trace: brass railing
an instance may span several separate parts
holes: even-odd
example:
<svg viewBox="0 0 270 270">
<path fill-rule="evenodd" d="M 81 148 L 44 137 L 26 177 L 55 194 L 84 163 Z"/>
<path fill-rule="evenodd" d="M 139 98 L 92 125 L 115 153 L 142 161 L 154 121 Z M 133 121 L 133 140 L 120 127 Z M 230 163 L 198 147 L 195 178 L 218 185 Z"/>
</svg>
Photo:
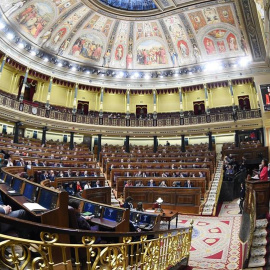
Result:
<svg viewBox="0 0 270 270">
<path fill-rule="evenodd" d="M 89 270 L 102 269 L 120 270 L 128 269 L 133 270 L 137 269 L 144 270 L 164 270 L 174 266 L 183 264 L 187 265 L 189 254 L 193 224 L 193 220 L 188 227 L 166 231 L 162 231 L 142 233 L 125 233 L 117 243 L 95 244 L 96 237 L 113 237 L 114 233 L 103 232 L 89 232 L 77 230 L 58 229 L 54 233 L 52 227 L 48 229 L 48 233 L 44 231 L 40 233 L 40 241 L 20 238 L 0 234 L 0 269 L 29 269 L 52 270 L 56 265 L 62 269 L 71 269 L 71 265 L 77 270 L 85 269 Z M 59 243 L 59 235 L 65 233 L 81 235 L 81 244 Z M 8 218 L 9 222 L 17 219 Z M 4 216 L 0 214 L 2 222 Z M 46 226 L 38 224 L 39 227 Z M 32 256 L 34 251 L 35 257 Z M 29 223 L 35 223 L 27 222 L 29 227 Z"/>
</svg>

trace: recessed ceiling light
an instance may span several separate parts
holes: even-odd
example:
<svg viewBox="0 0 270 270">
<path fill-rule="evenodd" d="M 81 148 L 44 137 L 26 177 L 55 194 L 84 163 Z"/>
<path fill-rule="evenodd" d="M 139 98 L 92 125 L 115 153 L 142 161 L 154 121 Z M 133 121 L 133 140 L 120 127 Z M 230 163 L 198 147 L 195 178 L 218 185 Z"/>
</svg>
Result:
<svg viewBox="0 0 270 270">
<path fill-rule="evenodd" d="M 7 37 L 10 41 L 11 40 L 14 38 L 14 35 L 11 33 L 7 33 Z"/>
</svg>

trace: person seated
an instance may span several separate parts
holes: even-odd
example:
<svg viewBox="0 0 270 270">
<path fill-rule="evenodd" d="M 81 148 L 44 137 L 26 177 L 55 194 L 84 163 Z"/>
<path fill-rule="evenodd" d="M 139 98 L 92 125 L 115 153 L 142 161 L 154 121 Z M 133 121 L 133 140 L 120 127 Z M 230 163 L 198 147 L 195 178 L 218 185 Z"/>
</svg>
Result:
<svg viewBox="0 0 270 270">
<path fill-rule="evenodd" d="M 84 171 L 83 176 L 84 177 L 89 177 L 89 175 L 87 171 Z"/>
<path fill-rule="evenodd" d="M 147 186 L 152 187 L 156 186 L 155 181 L 154 183 L 153 179 L 150 179 L 150 180 L 147 185 Z"/>
<path fill-rule="evenodd" d="M 7 161 L 6 167 L 13 167 L 14 166 L 12 161 L 11 158 L 8 158 L 8 163 Z"/>
<path fill-rule="evenodd" d="M 123 208 L 132 209 L 133 209 L 133 203 L 132 205 L 133 198 L 129 196 L 128 196 L 125 201 L 123 205 Z"/>
<path fill-rule="evenodd" d="M 68 193 L 68 194 L 72 196 L 76 194 L 75 193 L 73 186 L 73 183 L 70 183 L 66 189 L 66 190 Z"/>
<path fill-rule="evenodd" d="M 69 170 L 65 173 L 65 177 L 72 177 L 72 174 L 70 169 L 67 169 Z"/>
<path fill-rule="evenodd" d="M 144 211 L 142 202 L 138 202 L 136 209 L 136 211 L 140 211 L 143 212 Z"/>
<path fill-rule="evenodd" d="M 125 183 L 125 187 L 132 187 L 133 185 L 131 181 L 132 180 L 128 180 L 126 184 Z"/>
<path fill-rule="evenodd" d="M 53 182 L 54 180 L 55 182 L 55 175 L 53 170 L 50 170 L 49 177 L 47 178 L 51 179 L 49 180 Z"/>
<path fill-rule="evenodd" d="M 227 175 L 234 175 L 234 170 L 232 166 L 233 165 L 228 165 L 228 166 L 225 173 Z"/>
<path fill-rule="evenodd" d="M 0 195 L 0 213 L 6 215 L 10 217 L 26 220 L 27 219 L 27 215 L 25 210 L 22 209 L 18 210 L 12 211 L 12 207 L 9 205 L 4 205 L 1 194 Z M 5 233 L 10 230 L 14 228 L 13 227 L 11 224 L 8 224 L 0 223 L 0 231 L 1 233 Z"/>
<path fill-rule="evenodd" d="M 164 182 L 166 181 L 162 181 L 159 186 L 160 187 L 167 187 L 166 183 Z"/>
<path fill-rule="evenodd" d="M 98 188 L 102 187 L 99 180 L 97 180 L 95 186 L 96 184 L 97 189 Z"/>
<path fill-rule="evenodd" d="M 76 216 L 76 218 L 79 229 L 84 230 L 98 231 L 99 230 L 98 226 L 91 226 L 91 224 L 89 223 L 94 216 L 95 215 L 86 216 L 82 216 L 80 212 L 80 201 L 73 199 L 72 198 L 69 202 L 69 206 L 70 206 L 74 209 Z"/>
<path fill-rule="evenodd" d="M 190 181 L 191 180 L 187 180 L 184 185 L 184 187 L 190 188 L 194 186 L 193 185 Z"/>
<path fill-rule="evenodd" d="M 166 173 L 164 171 L 161 176 L 162 177 L 168 177 Z"/>
<path fill-rule="evenodd" d="M 263 159 L 261 163 L 261 170 L 259 175 L 259 179 L 263 181 L 267 181 L 268 179 L 268 161 L 267 159 Z"/>
<path fill-rule="evenodd" d="M 63 178 L 64 176 L 64 175 L 63 171 L 61 171 L 59 172 L 57 177 Z"/>
<path fill-rule="evenodd" d="M 18 162 L 17 161 L 16 166 L 19 166 L 24 167 L 25 166 L 25 162 L 24 162 L 23 158 L 20 158 Z"/>
<path fill-rule="evenodd" d="M 201 172 L 199 172 L 199 177 L 204 177 L 204 174 Z"/>
<path fill-rule="evenodd" d="M 76 193 L 79 192 L 83 191 L 82 190 L 82 187 L 79 180 L 78 182 L 77 180 L 76 185 Z"/>
<path fill-rule="evenodd" d="M 142 174 L 140 170 L 139 172 L 135 174 L 135 177 L 142 177 Z"/>
<path fill-rule="evenodd" d="M 84 189 L 91 189 L 91 183 L 89 182 L 87 182 L 84 187 Z"/>
<path fill-rule="evenodd" d="M 36 159 L 32 162 L 32 166 L 39 166 L 39 163 L 37 159 Z"/>
<path fill-rule="evenodd" d="M 138 181 L 135 186 L 137 187 L 141 187 L 144 186 L 142 181 Z"/>
<path fill-rule="evenodd" d="M 48 179 L 48 175 L 46 171 L 42 171 L 40 175 L 38 183 L 40 183 L 44 180 Z"/>
<path fill-rule="evenodd" d="M 80 177 L 80 171 L 76 171 L 74 177 Z"/>
</svg>

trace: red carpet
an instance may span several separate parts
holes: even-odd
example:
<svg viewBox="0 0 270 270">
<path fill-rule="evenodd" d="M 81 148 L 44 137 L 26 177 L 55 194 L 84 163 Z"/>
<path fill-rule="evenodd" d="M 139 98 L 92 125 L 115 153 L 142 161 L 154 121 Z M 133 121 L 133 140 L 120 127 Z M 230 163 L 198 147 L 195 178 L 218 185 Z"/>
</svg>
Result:
<svg viewBox="0 0 270 270">
<path fill-rule="evenodd" d="M 238 236 L 240 225 L 240 217 L 201 217 L 179 216 L 179 225 L 187 226 L 192 217 L 194 220 L 194 227 L 191 246 L 189 264 L 193 270 L 201 269 L 214 270 L 214 269 L 225 270 L 241 269 L 241 247 Z"/>
</svg>

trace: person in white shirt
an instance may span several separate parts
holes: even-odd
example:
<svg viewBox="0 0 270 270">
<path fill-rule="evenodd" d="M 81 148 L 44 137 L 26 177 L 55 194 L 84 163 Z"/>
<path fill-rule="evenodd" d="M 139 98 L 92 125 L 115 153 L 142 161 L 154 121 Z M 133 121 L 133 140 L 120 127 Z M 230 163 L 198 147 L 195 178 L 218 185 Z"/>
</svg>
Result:
<svg viewBox="0 0 270 270">
<path fill-rule="evenodd" d="M 91 185 L 90 182 L 87 182 L 87 184 L 85 184 L 84 189 L 91 189 Z"/>
<path fill-rule="evenodd" d="M 11 158 L 9 158 L 7 163 L 7 167 L 11 167 L 14 166 L 12 161 Z"/>
</svg>

